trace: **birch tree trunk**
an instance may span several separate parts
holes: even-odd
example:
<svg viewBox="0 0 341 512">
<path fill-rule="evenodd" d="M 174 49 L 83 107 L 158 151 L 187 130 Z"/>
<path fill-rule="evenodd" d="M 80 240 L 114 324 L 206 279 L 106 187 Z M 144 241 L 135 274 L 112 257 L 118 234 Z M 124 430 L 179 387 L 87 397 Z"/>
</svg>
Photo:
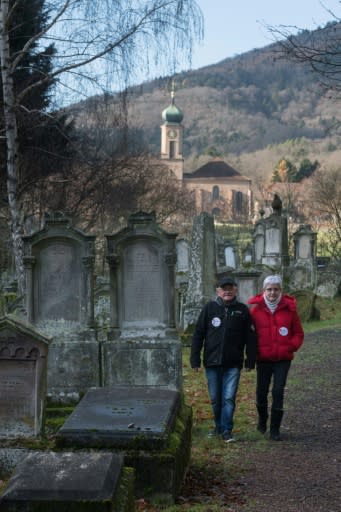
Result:
<svg viewBox="0 0 341 512">
<path fill-rule="evenodd" d="M 23 247 L 19 217 L 18 198 L 17 199 L 18 167 L 18 141 L 16 111 L 16 101 L 15 97 L 13 76 L 11 66 L 9 36 L 8 30 L 9 12 L 9 0 L 1 0 L 0 9 L 0 46 L 1 68 L 4 110 L 6 143 L 7 155 L 7 188 L 10 217 L 10 223 L 12 247 L 14 257 L 16 274 L 18 282 L 18 289 L 21 295 L 24 291 L 23 254 Z"/>
</svg>

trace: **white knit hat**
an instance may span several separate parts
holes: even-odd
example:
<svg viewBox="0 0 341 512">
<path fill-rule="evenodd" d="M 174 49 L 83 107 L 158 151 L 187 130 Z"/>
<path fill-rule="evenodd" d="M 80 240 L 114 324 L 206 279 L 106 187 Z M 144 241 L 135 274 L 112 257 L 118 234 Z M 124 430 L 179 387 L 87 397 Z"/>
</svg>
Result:
<svg viewBox="0 0 341 512">
<path fill-rule="evenodd" d="M 282 279 L 280 275 L 270 275 L 265 278 L 263 284 L 263 289 L 269 284 L 276 284 L 280 286 L 281 288 L 282 284 Z"/>
</svg>

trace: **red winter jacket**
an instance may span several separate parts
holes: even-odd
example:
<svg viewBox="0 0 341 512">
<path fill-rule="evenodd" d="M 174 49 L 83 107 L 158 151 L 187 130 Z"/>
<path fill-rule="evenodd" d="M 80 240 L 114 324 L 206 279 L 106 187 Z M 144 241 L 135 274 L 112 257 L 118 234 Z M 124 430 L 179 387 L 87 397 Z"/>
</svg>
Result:
<svg viewBox="0 0 341 512">
<path fill-rule="evenodd" d="M 292 360 L 294 356 L 294 352 L 298 350 L 303 343 L 304 333 L 302 327 L 296 308 L 296 302 L 295 298 L 287 295 L 283 295 L 274 313 L 271 313 L 264 301 L 263 294 L 259 294 L 249 299 L 247 304 L 251 304 L 250 312 L 254 322 L 257 334 L 257 360 L 264 361 Z"/>
</svg>

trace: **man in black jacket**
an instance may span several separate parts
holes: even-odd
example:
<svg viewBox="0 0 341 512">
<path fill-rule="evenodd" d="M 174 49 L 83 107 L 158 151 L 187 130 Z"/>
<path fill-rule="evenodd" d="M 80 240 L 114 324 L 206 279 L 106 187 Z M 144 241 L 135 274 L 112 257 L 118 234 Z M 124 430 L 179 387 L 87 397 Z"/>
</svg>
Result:
<svg viewBox="0 0 341 512">
<path fill-rule="evenodd" d="M 256 337 L 248 307 L 236 299 L 237 291 L 237 284 L 233 278 L 224 276 L 219 283 L 216 291 L 217 295 L 216 299 L 207 303 L 203 308 L 199 316 L 193 336 L 190 360 L 192 368 L 197 372 L 201 365 L 201 352 L 203 347 L 203 364 L 205 368 L 209 392 L 215 423 L 215 430 L 208 435 L 221 435 L 225 442 L 232 442 L 233 417 L 235 406 L 235 402 L 241 371 L 244 365 L 247 370 L 255 368 L 256 350 Z M 244 352 L 247 356 L 244 362 Z"/>
</svg>

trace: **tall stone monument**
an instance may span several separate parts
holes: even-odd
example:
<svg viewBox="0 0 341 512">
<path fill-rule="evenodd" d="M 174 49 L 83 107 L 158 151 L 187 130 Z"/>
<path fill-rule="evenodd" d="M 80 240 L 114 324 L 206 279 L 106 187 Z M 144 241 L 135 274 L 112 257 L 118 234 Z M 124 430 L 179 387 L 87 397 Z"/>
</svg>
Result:
<svg viewBox="0 0 341 512">
<path fill-rule="evenodd" d="M 175 324 L 175 275 L 176 253 L 175 242 L 176 234 L 166 232 L 158 226 L 153 213 L 139 212 L 130 216 L 127 227 L 113 235 L 107 235 L 107 257 L 110 268 L 111 315 L 111 330 L 107 342 L 103 343 L 102 355 L 103 377 L 103 385 L 150 385 L 178 389 L 181 385 L 181 346 L 176 333 Z"/>
<path fill-rule="evenodd" d="M 213 217 L 206 212 L 202 212 L 195 218 L 193 223 L 189 278 L 184 311 L 184 328 L 186 329 L 189 325 L 193 325 L 196 321 L 203 305 L 214 297 L 216 282 L 216 250 L 214 221 Z"/>
</svg>

